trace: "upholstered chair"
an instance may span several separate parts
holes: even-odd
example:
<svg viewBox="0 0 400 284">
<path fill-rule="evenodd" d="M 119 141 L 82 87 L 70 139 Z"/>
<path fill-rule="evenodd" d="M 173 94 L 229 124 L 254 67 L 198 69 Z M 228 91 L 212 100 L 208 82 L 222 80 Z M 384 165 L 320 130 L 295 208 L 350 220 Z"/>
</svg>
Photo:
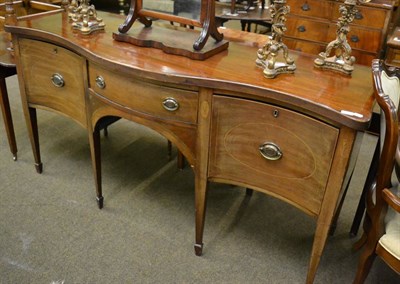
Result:
<svg viewBox="0 0 400 284">
<path fill-rule="evenodd" d="M 372 64 L 372 69 L 375 92 L 375 98 L 381 109 L 380 154 L 378 161 L 378 170 L 373 184 L 366 194 L 366 215 L 364 221 L 364 233 L 356 247 L 363 245 L 363 250 L 360 256 L 358 268 L 354 283 L 363 283 L 367 276 L 377 254 L 381 258 L 393 269 L 400 274 L 400 188 L 399 184 L 400 176 L 400 166 L 399 119 L 398 109 L 400 96 L 400 69 L 385 66 L 384 61 L 375 59 Z"/>
</svg>

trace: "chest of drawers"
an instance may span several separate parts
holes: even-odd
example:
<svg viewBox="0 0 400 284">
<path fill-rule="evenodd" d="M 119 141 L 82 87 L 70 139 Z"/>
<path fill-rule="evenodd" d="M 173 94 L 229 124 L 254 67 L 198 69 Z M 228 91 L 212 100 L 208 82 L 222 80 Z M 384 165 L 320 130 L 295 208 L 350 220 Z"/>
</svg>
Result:
<svg viewBox="0 0 400 284">
<path fill-rule="evenodd" d="M 337 21 L 340 16 L 339 12 L 339 8 L 343 1 L 318 0 L 287 0 L 287 3 L 290 7 L 290 12 L 287 16 L 285 39 L 288 48 L 316 55 L 325 50 L 326 44 L 336 38 Z M 355 57 L 358 64 L 370 66 L 372 58 L 382 58 L 387 34 L 393 7 L 392 1 L 372 1 L 372 3 L 363 4 L 357 7 L 358 11 L 351 25 L 347 40 L 352 48 L 352 53 Z"/>
</svg>

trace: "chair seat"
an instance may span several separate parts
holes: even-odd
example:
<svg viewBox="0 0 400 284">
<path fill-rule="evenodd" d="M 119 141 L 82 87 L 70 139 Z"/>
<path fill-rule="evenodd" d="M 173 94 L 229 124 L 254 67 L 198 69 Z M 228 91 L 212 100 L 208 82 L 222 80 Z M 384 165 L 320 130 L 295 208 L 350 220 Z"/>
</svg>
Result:
<svg viewBox="0 0 400 284">
<path fill-rule="evenodd" d="M 385 228 L 386 232 L 379 240 L 379 244 L 387 250 L 391 254 L 395 257 L 400 260 L 400 214 L 397 214 L 396 211 L 389 207 L 385 219 Z M 396 186 L 391 188 L 391 192 L 396 195 L 400 197 L 400 183 Z"/>
</svg>

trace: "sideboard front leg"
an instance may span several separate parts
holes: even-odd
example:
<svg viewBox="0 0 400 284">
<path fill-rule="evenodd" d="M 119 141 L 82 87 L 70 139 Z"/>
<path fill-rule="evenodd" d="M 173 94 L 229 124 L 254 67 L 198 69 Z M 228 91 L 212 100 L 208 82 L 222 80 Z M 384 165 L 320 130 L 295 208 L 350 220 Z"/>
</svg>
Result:
<svg viewBox="0 0 400 284">
<path fill-rule="evenodd" d="M 102 195 L 101 172 L 101 159 L 100 152 L 101 154 L 100 134 L 100 130 L 99 130 L 95 127 L 93 131 L 89 131 L 89 140 L 93 171 L 94 173 L 96 192 L 97 197 L 96 198 L 99 209 L 103 209 L 103 205 L 104 199 Z"/>
<path fill-rule="evenodd" d="M 202 255 L 203 243 L 203 236 L 205 220 L 205 216 L 207 196 L 208 183 L 205 179 L 201 178 L 196 175 L 195 180 L 195 203 L 196 225 L 196 236 L 194 248 L 195 248 L 195 253 L 198 257 Z"/>
<path fill-rule="evenodd" d="M 349 128 L 345 127 L 341 128 L 334 157 L 330 172 L 326 189 L 321 206 L 317 221 L 317 225 L 312 249 L 306 283 L 313 283 L 320 260 L 330 229 L 331 224 L 334 219 L 335 209 L 343 186 L 351 155 L 356 137 L 356 131 Z"/>
<path fill-rule="evenodd" d="M 35 164 L 35 166 L 37 173 L 42 173 L 43 167 L 41 160 L 40 152 L 39 139 L 37 120 L 37 113 L 35 108 L 29 107 L 28 110 L 28 116 L 26 116 L 26 121 L 27 125 L 32 148 L 34 156 Z"/>
<path fill-rule="evenodd" d="M 203 236 L 205 217 L 206 205 L 208 182 L 207 178 L 208 172 L 208 158 L 209 152 L 210 130 L 211 117 L 212 91 L 211 89 L 207 89 L 201 88 L 199 92 L 198 125 L 196 143 L 195 179 L 195 215 L 196 227 L 195 254 L 199 256 L 202 255 L 203 243 Z"/>
</svg>

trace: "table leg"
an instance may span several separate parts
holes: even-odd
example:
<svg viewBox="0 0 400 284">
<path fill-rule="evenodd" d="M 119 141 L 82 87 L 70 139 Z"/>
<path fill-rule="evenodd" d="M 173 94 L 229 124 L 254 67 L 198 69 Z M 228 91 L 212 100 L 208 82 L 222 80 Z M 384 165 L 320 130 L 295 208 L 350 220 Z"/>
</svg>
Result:
<svg viewBox="0 0 400 284">
<path fill-rule="evenodd" d="M 33 153 L 35 162 L 35 166 L 37 173 L 42 173 L 43 167 L 41 160 L 40 152 L 39 139 L 37 120 L 37 114 L 36 109 L 31 107 L 27 107 L 28 109 L 27 113 L 25 113 L 25 117 L 32 148 Z"/>
<path fill-rule="evenodd" d="M 96 198 L 99 209 L 103 208 L 104 199 L 102 195 L 101 168 L 101 151 L 100 134 L 100 130 L 95 127 L 93 131 L 89 131 L 89 140 L 91 156 L 92 164 L 92 168 L 94 173 L 96 192 L 97 197 Z"/>
<path fill-rule="evenodd" d="M 5 77 L 0 77 L 0 104 L 2 111 L 3 118 L 5 126 L 7 136 L 11 153 L 13 154 L 13 160 L 16 161 L 17 159 L 17 148 L 15 135 L 12 118 L 9 102 L 6 84 Z"/>
</svg>

